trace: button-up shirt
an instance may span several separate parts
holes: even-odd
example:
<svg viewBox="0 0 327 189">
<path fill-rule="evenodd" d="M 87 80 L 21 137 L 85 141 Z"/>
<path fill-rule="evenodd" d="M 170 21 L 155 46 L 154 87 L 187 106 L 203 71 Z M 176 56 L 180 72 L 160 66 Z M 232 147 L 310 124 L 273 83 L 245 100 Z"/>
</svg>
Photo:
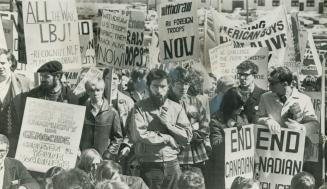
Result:
<svg viewBox="0 0 327 189">
<path fill-rule="evenodd" d="M 147 98 L 138 102 L 135 106 L 132 112 L 132 117 L 129 123 L 130 132 L 129 135 L 135 146 L 135 153 L 137 157 L 139 157 L 141 162 L 156 162 L 171 161 L 177 159 L 177 155 L 180 151 L 172 146 L 171 146 L 168 139 L 175 140 L 178 145 L 183 146 L 188 144 L 192 138 L 192 130 L 187 116 L 182 106 L 168 99 L 166 101 L 164 106 L 168 108 L 167 113 L 168 122 L 171 124 L 174 129 L 173 131 L 168 129 L 159 119 L 160 112 L 160 108 L 153 102 L 151 98 Z"/>
<path fill-rule="evenodd" d="M 276 94 L 271 92 L 267 92 L 262 95 L 260 100 L 259 107 L 258 117 L 260 118 L 265 117 L 269 117 L 273 119 L 278 122 L 281 126 L 285 127 L 285 121 L 287 121 L 288 116 L 287 118 L 288 111 L 291 105 L 298 103 L 300 107 L 301 111 L 301 113 L 303 116 L 301 123 L 303 123 L 311 121 L 316 121 L 317 119 L 310 97 L 304 94 L 299 92 L 296 88 L 293 88 L 291 95 L 286 101 L 285 103 L 282 103 L 280 99 Z"/>
</svg>

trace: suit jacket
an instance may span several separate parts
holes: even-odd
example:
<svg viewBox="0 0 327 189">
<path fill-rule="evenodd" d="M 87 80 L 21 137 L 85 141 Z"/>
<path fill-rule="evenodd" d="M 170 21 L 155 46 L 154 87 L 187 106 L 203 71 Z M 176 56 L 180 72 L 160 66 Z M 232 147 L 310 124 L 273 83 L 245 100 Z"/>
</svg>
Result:
<svg viewBox="0 0 327 189">
<path fill-rule="evenodd" d="M 30 174 L 21 162 L 17 160 L 10 158 L 6 157 L 4 161 L 4 173 L 3 188 L 1 189 L 11 189 L 12 183 L 18 180 L 19 180 L 20 183 L 19 186 L 24 186 L 29 189 L 40 189 L 40 187 L 38 183 L 36 181 Z"/>
<path fill-rule="evenodd" d="M 258 107 L 260 100 L 261 95 L 266 92 L 264 89 L 260 88 L 259 87 L 255 85 L 255 87 L 253 91 L 250 95 L 247 101 L 245 102 L 244 107 L 244 111 L 249 123 L 254 123 L 256 120 L 257 115 Z"/>
<path fill-rule="evenodd" d="M 22 120 L 25 103 L 27 94 L 31 89 L 32 88 L 32 84 L 25 76 L 13 73 L 11 75 L 11 89 L 10 89 L 12 93 L 14 105 L 15 105 L 15 109 L 18 116 L 20 122 Z"/>
</svg>

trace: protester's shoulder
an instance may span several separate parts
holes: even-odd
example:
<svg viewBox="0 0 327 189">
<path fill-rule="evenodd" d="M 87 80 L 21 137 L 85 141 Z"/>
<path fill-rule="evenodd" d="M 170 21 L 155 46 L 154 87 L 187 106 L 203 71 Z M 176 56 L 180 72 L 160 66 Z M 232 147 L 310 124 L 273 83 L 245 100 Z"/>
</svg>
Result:
<svg viewBox="0 0 327 189">
<path fill-rule="evenodd" d="M 261 95 L 267 92 L 268 91 L 264 89 L 256 85 L 255 84 L 254 92 L 260 95 Z"/>
<path fill-rule="evenodd" d="M 311 100 L 311 97 L 308 95 L 304 93 L 299 91 L 296 89 L 294 89 L 296 94 L 296 97 L 297 95 L 300 99 L 307 100 Z"/>
<path fill-rule="evenodd" d="M 269 91 L 266 92 L 261 95 L 262 100 L 263 99 L 269 99 L 274 97 L 275 95 L 273 92 Z"/>
<path fill-rule="evenodd" d="M 169 109 L 174 110 L 178 110 L 182 109 L 182 106 L 178 103 L 174 101 L 167 98 L 167 102 L 166 102 Z"/>
<path fill-rule="evenodd" d="M 123 100 L 128 104 L 134 104 L 134 102 L 132 98 L 124 93 L 120 91 L 118 91 L 118 96 L 119 100 Z"/>
<path fill-rule="evenodd" d="M 14 79 L 24 87 L 31 89 L 32 87 L 32 83 L 30 79 L 24 75 L 19 73 L 13 73 Z"/>
<path fill-rule="evenodd" d="M 6 160 L 6 164 L 10 167 L 24 167 L 25 168 L 23 164 L 18 160 L 13 158 L 7 157 L 6 156 L 5 162 Z"/>
<path fill-rule="evenodd" d="M 38 97 L 38 93 L 39 94 L 41 89 L 39 85 L 38 87 L 34 88 L 33 89 L 29 91 L 28 96 L 31 97 Z"/>
</svg>

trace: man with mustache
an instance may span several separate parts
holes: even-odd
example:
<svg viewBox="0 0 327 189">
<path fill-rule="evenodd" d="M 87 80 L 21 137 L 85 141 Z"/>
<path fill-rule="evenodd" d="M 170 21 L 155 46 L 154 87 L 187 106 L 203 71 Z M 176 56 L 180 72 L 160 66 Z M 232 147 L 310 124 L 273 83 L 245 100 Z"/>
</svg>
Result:
<svg viewBox="0 0 327 189">
<path fill-rule="evenodd" d="M 30 97 L 42 99 L 59 102 L 72 103 L 72 92 L 68 86 L 64 86 L 61 82 L 61 80 L 63 73 L 62 69 L 62 65 L 60 62 L 53 60 L 55 61 L 50 61 L 41 66 L 37 71 L 37 73 L 40 73 L 40 79 L 41 83 L 40 86 L 30 91 L 31 92 L 27 95 Z"/>
<path fill-rule="evenodd" d="M 8 51 L 4 49 L 0 49 L 0 127 L 0 134 L 4 134 L 9 138 L 10 142 L 10 146 L 8 154 L 8 157 L 14 157 L 16 152 L 23 114 L 26 97 L 27 93 L 31 90 L 32 84 L 25 76 L 18 74 L 14 73 L 14 71 L 17 66 L 17 62 L 13 54 Z"/>
<path fill-rule="evenodd" d="M 181 171 L 177 157 L 180 146 L 185 146 L 192 140 L 192 130 L 187 116 L 182 106 L 175 102 L 167 98 L 167 95 L 169 87 L 168 74 L 162 70 L 154 69 L 147 75 L 146 81 L 149 92 L 149 98 L 141 100 L 134 106 L 129 124 L 130 131 L 129 135 L 135 146 L 135 154 L 139 159 L 141 167 L 141 176 L 148 185 L 150 189 L 155 189 L 159 188 L 172 189 L 177 188 L 177 183 L 181 173 Z"/>
</svg>

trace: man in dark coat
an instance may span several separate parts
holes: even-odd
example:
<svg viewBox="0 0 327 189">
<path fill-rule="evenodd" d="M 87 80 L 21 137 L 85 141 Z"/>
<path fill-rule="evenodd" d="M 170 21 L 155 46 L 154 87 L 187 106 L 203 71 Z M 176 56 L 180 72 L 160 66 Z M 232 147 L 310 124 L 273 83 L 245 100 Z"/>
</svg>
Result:
<svg viewBox="0 0 327 189">
<path fill-rule="evenodd" d="M 24 108 L 27 92 L 29 92 L 32 86 L 32 84 L 25 76 L 17 74 L 13 72 L 17 66 L 17 62 L 14 56 L 8 51 L 4 49 L 0 49 L 0 127 L 0 134 L 6 135 L 10 140 L 10 148 L 8 153 L 8 157 L 14 157 L 16 150 L 22 121 Z"/>
<path fill-rule="evenodd" d="M 0 188 L 5 189 L 17 188 L 20 189 L 38 189 L 40 188 L 39 184 L 35 181 L 21 162 L 17 160 L 10 158 L 6 157 L 9 150 L 9 142 L 8 138 L 4 135 L 0 134 Z"/>
<path fill-rule="evenodd" d="M 259 104 L 261 95 L 266 92 L 266 91 L 255 84 L 255 74 L 257 74 L 259 70 L 257 65 L 252 62 L 252 61 L 247 60 L 238 65 L 237 68 L 237 73 L 239 81 L 239 88 L 241 93 L 243 97 L 243 101 L 245 102 L 244 107 L 244 111 L 249 122 L 250 123 L 255 123 L 257 118 L 256 114 L 257 114 Z"/>
<path fill-rule="evenodd" d="M 41 85 L 35 89 L 31 90 L 27 96 L 41 99 L 54 101 L 59 102 L 72 103 L 73 95 L 71 90 L 68 86 L 64 86 L 61 82 L 61 78 L 63 74 L 62 69 L 62 65 L 60 62 L 56 61 L 49 61 L 40 67 L 37 71 L 40 75 Z"/>
<path fill-rule="evenodd" d="M 86 82 L 85 86 L 86 92 L 90 98 L 86 103 L 86 108 L 85 117 L 81 140 L 80 147 L 81 151 L 82 151 L 88 148 L 95 148 L 100 154 L 106 156 L 103 158 L 113 159 L 117 158 L 119 148 L 123 138 L 120 122 L 119 114 L 108 102 L 103 96 L 105 84 L 102 78 L 96 78 Z"/>
</svg>

